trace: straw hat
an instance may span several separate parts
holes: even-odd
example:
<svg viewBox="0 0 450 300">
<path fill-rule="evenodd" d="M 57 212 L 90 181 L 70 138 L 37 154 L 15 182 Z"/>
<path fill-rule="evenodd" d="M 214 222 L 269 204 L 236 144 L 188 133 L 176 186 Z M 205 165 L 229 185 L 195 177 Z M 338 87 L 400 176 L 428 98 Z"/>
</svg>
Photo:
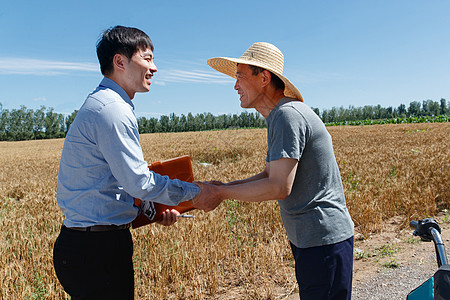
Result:
<svg viewBox="0 0 450 300">
<path fill-rule="evenodd" d="M 295 98 L 303 102 L 302 96 L 298 90 L 287 78 L 283 76 L 284 57 L 281 51 L 272 44 L 264 42 L 257 42 L 250 46 L 239 59 L 224 57 L 219 57 L 208 59 L 207 62 L 211 67 L 220 72 L 230 76 L 236 79 L 237 64 L 246 64 L 260 67 L 271 72 L 280 78 L 285 83 L 285 89 L 284 93 L 286 97 L 290 97 Z"/>
</svg>

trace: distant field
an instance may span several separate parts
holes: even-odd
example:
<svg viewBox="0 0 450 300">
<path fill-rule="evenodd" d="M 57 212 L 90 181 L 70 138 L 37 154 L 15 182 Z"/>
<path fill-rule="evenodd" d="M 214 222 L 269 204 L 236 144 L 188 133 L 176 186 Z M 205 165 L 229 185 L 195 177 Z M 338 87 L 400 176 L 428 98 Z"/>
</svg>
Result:
<svg viewBox="0 0 450 300">
<path fill-rule="evenodd" d="M 269 299 L 274 299 L 293 290 L 296 286 L 291 255 L 276 202 L 249 204 L 227 199 L 212 213 L 194 212 L 196 219 L 180 220 L 176 225 L 169 227 L 150 225 L 133 231 L 136 299 Z M 327 127 L 333 138 L 335 151 L 345 189 L 348 207 L 356 226 L 356 231 L 364 236 L 381 231 L 383 221 L 395 216 L 400 216 L 405 227 L 410 220 L 434 215 L 439 211 L 450 208 L 450 123 Z M 56 203 L 56 180 L 63 139 L 19 142 L 0 142 L 0 279 L 0 299 L 62 299 L 66 297 L 55 276 L 52 263 L 52 248 L 62 222 L 63 217 Z M 148 134 L 141 136 L 144 158 L 150 162 L 188 154 L 192 157 L 195 179 L 229 181 L 243 178 L 261 171 L 265 162 L 266 146 L 266 133 L 264 129 Z"/>
</svg>

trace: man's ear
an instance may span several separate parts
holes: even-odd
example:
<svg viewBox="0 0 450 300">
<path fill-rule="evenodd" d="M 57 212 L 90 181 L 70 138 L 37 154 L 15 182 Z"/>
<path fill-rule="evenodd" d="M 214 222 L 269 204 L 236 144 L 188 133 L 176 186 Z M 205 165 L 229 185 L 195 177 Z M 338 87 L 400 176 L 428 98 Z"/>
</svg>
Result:
<svg viewBox="0 0 450 300">
<path fill-rule="evenodd" d="M 271 75 L 269 71 L 265 70 L 264 70 L 260 73 L 262 77 L 262 82 L 263 86 L 268 86 L 266 85 L 270 84 L 271 80 Z"/>
<path fill-rule="evenodd" d="M 115 54 L 113 58 L 113 66 L 115 70 L 124 71 L 126 68 L 126 64 L 128 60 L 127 59 L 124 55 L 120 54 Z"/>
</svg>

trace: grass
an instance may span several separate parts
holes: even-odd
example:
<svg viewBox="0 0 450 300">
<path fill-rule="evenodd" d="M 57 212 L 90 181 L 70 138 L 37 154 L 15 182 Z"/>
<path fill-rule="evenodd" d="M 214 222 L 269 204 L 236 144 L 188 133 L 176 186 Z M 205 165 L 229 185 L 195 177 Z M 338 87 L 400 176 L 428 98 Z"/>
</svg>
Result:
<svg viewBox="0 0 450 300">
<path fill-rule="evenodd" d="M 390 244 L 386 244 L 377 249 L 376 249 L 378 253 L 378 256 L 382 258 L 386 257 L 391 256 L 395 253 L 397 253 L 399 249 L 397 246 Z"/>
<path fill-rule="evenodd" d="M 398 260 L 390 257 L 394 255 L 394 254 L 398 252 L 399 250 L 398 246 L 389 243 L 384 245 L 380 247 L 375 247 L 375 251 L 377 258 L 376 260 L 378 264 L 385 268 L 390 268 L 392 269 L 400 267 L 400 264 Z"/>
<path fill-rule="evenodd" d="M 396 259 L 392 259 L 388 261 L 383 263 L 382 265 L 383 267 L 393 269 L 398 268 L 400 267 L 400 263 Z"/>
<path fill-rule="evenodd" d="M 293 290 L 296 286 L 292 257 L 276 201 L 249 204 L 227 199 L 215 211 L 208 213 L 193 211 L 196 219 L 184 219 L 169 227 L 150 225 L 133 231 L 136 299 L 274 299 Z M 355 223 L 355 230 L 363 236 L 370 236 L 381 231 L 386 220 L 400 215 L 400 228 L 407 228 L 410 220 L 431 216 L 450 208 L 450 192 L 448 188 L 450 163 L 450 123 L 388 125 L 329 127 L 350 213 Z M 56 278 L 52 263 L 52 248 L 64 217 L 56 204 L 56 181 L 63 140 L 49 140 L 0 143 L 0 291 L 0 299 L 63 299 L 67 298 Z M 190 154 L 196 180 L 218 180 L 226 182 L 252 176 L 263 169 L 267 147 L 265 129 L 181 133 L 147 134 L 141 136 L 144 157 L 149 162 Z M 394 250 L 387 247 L 355 255 L 355 259 L 389 253 Z M 395 266 L 396 261 L 385 255 L 387 265 Z M 205 165 L 200 162 L 207 162 L 213 165 Z"/>
<path fill-rule="evenodd" d="M 421 239 L 416 237 L 411 237 L 405 240 L 405 242 L 409 244 L 419 244 L 421 241 Z"/>
<path fill-rule="evenodd" d="M 46 292 L 43 280 L 39 273 L 35 272 L 33 290 L 30 296 L 30 299 L 35 300 L 45 299 Z"/>
<path fill-rule="evenodd" d="M 360 249 L 355 249 L 354 254 L 354 256 L 353 256 L 355 260 L 366 260 L 370 258 L 371 257 L 376 256 L 376 253 L 372 251 L 368 251 Z"/>
<path fill-rule="evenodd" d="M 445 209 L 443 210 L 444 216 L 442 219 L 442 222 L 446 223 L 450 222 L 450 214 L 448 210 L 449 209 Z"/>
</svg>

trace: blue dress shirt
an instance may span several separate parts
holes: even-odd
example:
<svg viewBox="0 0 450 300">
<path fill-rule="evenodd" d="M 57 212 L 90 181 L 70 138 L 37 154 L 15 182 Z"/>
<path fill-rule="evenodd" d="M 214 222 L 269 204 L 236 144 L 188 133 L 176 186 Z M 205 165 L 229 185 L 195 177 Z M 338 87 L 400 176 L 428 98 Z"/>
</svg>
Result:
<svg viewBox="0 0 450 300">
<path fill-rule="evenodd" d="M 166 176 L 162 176 L 149 170 L 148 165 L 144 160 L 139 138 L 138 126 L 134 111 L 134 106 L 127 94 L 117 83 L 110 79 L 104 78 L 96 90 L 89 95 L 79 111 L 66 136 L 60 162 L 57 186 L 57 202 L 65 216 L 64 225 L 68 227 L 85 227 L 95 225 L 120 225 L 129 223 L 137 216 L 139 209 L 134 204 L 134 198 L 153 201 L 168 205 L 176 205 L 181 202 L 194 198 L 200 190 L 196 185 L 178 180 L 171 180 Z"/>
</svg>

